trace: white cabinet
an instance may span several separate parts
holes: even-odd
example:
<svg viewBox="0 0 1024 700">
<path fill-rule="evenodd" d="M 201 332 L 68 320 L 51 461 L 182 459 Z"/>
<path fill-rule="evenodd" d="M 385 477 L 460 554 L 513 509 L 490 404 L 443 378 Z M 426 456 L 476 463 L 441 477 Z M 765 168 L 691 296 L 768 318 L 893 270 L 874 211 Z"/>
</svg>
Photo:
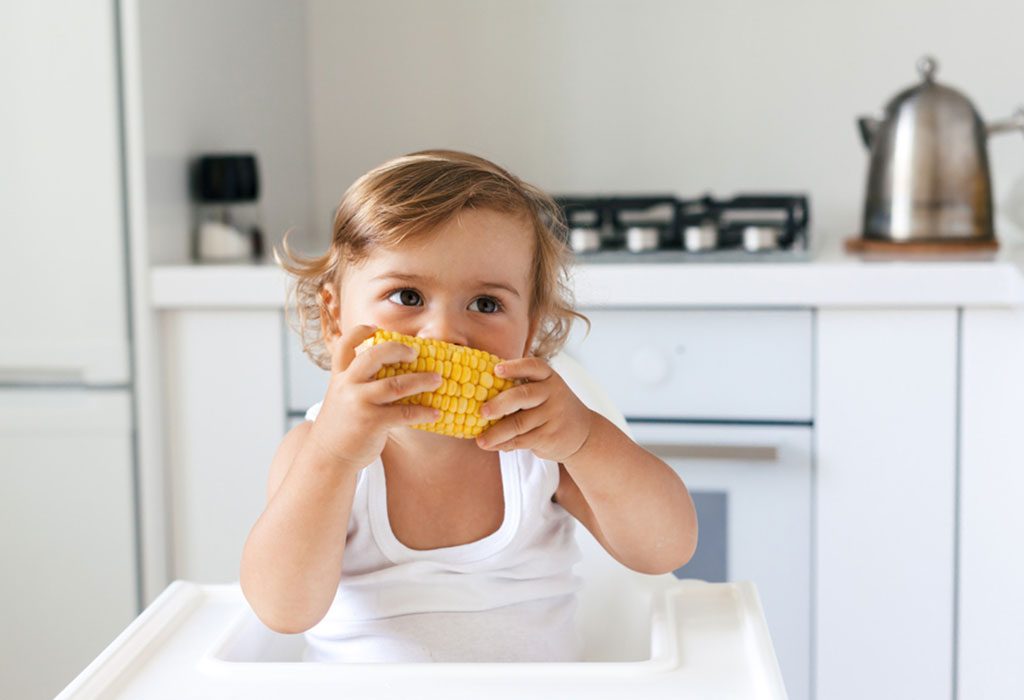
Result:
<svg viewBox="0 0 1024 700">
<path fill-rule="evenodd" d="M 0 219 L 3 225 L 4 252 L 0 259 L 0 298 L 3 302 L 3 322 L 0 326 L 0 381 L 73 382 L 124 384 L 129 378 L 118 105 L 114 0 L 41 0 L 0 3 Z"/>
<path fill-rule="evenodd" d="M 329 381 L 329 372 L 320 368 L 303 351 L 300 337 L 295 331 L 289 328 L 284 339 L 286 364 L 286 394 L 288 414 L 292 423 L 301 422 L 307 409 L 313 405 L 323 400 Z"/>
<path fill-rule="evenodd" d="M 172 577 L 207 583 L 237 581 L 243 543 L 264 506 L 269 466 L 285 430 L 284 365 L 282 342 L 283 317 L 279 310 L 229 311 L 189 309 L 162 314 L 165 366 L 167 464 L 172 518 Z"/>
<path fill-rule="evenodd" d="M 953 661 L 956 437 L 957 431 L 957 310 L 821 310 L 818 315 L 816 405 L 816 560 L 817 564 L 816 697 L 822 700 L 860 699 L 869 697 L 944 698 L 952 697 Z"/>
<path fill-rule="evenodd" d="M 584 323 L 576 322 L 565 351 L 583 363 L 598 379 L 627 418 L 788 421 L 809 421 L 811 417 L 812 345 L 812 312 L 808 309 L 761 310 L 747 309 L 677 309 L 582 309 L 593 324 L 588 334 Z"/>
<path fill-rule="evenodd" d="M 963 328 L 960 531 L 959 545 L 958 700 L 1020 697 L 1024 695 L 1024 558 L 1019 541 L 1024 533 L 1024 459 L 1021 455 L 1024 444 L 1024 311 L 1011 309 L 970 309 L 964 311 Z"/>
<path fill-rule="evenodd" d="M 136 584 L 130 404 L 129 393 L 121 391 L 3 389 L 0 393 L 0 551 L 3 562 L 0 590 L 3 617 L 0 646 L 3 670 L 0 674 L 0 697 L 30 700 L 53 697 L 84 668 L 136 615 Z"/>
</svg>

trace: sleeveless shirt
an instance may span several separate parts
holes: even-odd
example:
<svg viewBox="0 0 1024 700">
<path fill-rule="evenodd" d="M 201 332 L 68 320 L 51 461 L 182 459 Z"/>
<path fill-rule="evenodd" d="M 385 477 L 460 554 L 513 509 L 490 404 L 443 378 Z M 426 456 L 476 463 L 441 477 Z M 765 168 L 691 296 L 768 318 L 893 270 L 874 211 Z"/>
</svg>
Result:
<svg viewBox="0 0 1024 700">
<path fill-rule="evenodd" d="M 583 648 L 575 626 L 576 595 L 582 582 L 571 570 L 581 556 L 575 537 L 575 519 L 552 499 L 559 482 L 558 464 L 538 457 L 526 449 L 499 453 L 505 506 L 503 522 L 495 532 L 475 542 L 428 550 L 406 548 L 394 535 L 388 517 L 384 469 L 380 457 L 360 471 L 349 521 L 341 577 L 334 599 L 324 618 L 306 633 L 306 661 L 378 662 L 463 661 L 580 661 Z M 306 414 L 307 421 L 316 419 L 321 404 L 314 405 Z"/>
</svg>

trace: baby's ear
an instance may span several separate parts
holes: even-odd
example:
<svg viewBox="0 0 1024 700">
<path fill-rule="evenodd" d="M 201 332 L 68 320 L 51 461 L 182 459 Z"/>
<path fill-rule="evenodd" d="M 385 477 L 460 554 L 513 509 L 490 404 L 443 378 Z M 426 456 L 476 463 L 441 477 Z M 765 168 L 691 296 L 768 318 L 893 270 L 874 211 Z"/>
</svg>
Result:
<svg viewBox="0 0 1024 700">
<path fill-rule="evenodd" d="M 340 304 L 335 285 L 328 281 L 320 288 L 318 295 L 322 335 L 325 341 L 329 343 L 336 336 L 340 334 Z"/>
<path fill-rule="evenodd" d="M 528 334 L 523 352 L 523 357 L 533 356 L 532 350 L 534 339 L 539 326 L 539 323 L 537 319 L 531 319 L 529 326 Z"/>
</svg>

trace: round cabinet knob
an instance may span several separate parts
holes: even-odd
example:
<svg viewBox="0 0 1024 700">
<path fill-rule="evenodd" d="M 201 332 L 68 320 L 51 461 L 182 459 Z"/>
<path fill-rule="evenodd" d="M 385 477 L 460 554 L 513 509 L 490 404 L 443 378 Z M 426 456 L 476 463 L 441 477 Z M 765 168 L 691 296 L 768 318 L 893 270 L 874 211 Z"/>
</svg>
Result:
<svg viewBox="0 0 1024 700">
<path fill-rule="evenodd" d="M 671 363 L 664 353 L 654 348 L 645 347 L 637 350 L 632 354 L 630 364 L 631 376 L 639 383 L 645 385 L 656 385 L 665 382 L 670 375 Z"/>
</svg>

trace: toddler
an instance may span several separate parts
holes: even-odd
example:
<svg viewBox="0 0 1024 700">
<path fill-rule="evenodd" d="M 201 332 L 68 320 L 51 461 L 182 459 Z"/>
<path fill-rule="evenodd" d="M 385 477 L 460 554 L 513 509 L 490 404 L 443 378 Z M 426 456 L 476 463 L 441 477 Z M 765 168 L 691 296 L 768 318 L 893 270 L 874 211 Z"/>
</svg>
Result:
<svg viewBox="0 0 1024 700">
<path fill-rule="evenodd" d="M 324 399 L 283 439 L 270 467 L 266 506 L 245 543 L 240 576 L 242 589 L 254 612 L 268 627 L 283 633 L 305 633 L 310 661 L 580 661 L 581 648 L 573 618 L 580 581 L 571 571 L 579 556 L 573 528 L 578 519 L 619 563 L 640 572 L 664 574 L 688 562 L 696 546 L 697 521 L 689 493 L 677 473 L 579 400 L 547 362 L 564 344 L 575 316 L 566 280 L 572 257 L 558 228 L 564 225 L 551 198 L 486 159 L 451 151 L 426 151 L 394 159 L 365 174 L 348 189 L 335 216 L 331 248 L 319 259 L 292 255 L 285 240 L 283 265 L 296 279 L 296 303 L 305 350 L 330 376 Z M 394 403 L 399 399 L 438 388 L 442 378 L 430 371 L 375 378 L 383 365 L 409 361 L 415 351 L 399 342 L 385 342 L 355 351 L 377 328 L 479 348 L 504 359 L 495 372 L 519 383 L 484 403 L 482 417 L 497 421 L 474 439 L 458 439 L 409 427 L 439 418 L 430 406 Z"/>
</svg>

